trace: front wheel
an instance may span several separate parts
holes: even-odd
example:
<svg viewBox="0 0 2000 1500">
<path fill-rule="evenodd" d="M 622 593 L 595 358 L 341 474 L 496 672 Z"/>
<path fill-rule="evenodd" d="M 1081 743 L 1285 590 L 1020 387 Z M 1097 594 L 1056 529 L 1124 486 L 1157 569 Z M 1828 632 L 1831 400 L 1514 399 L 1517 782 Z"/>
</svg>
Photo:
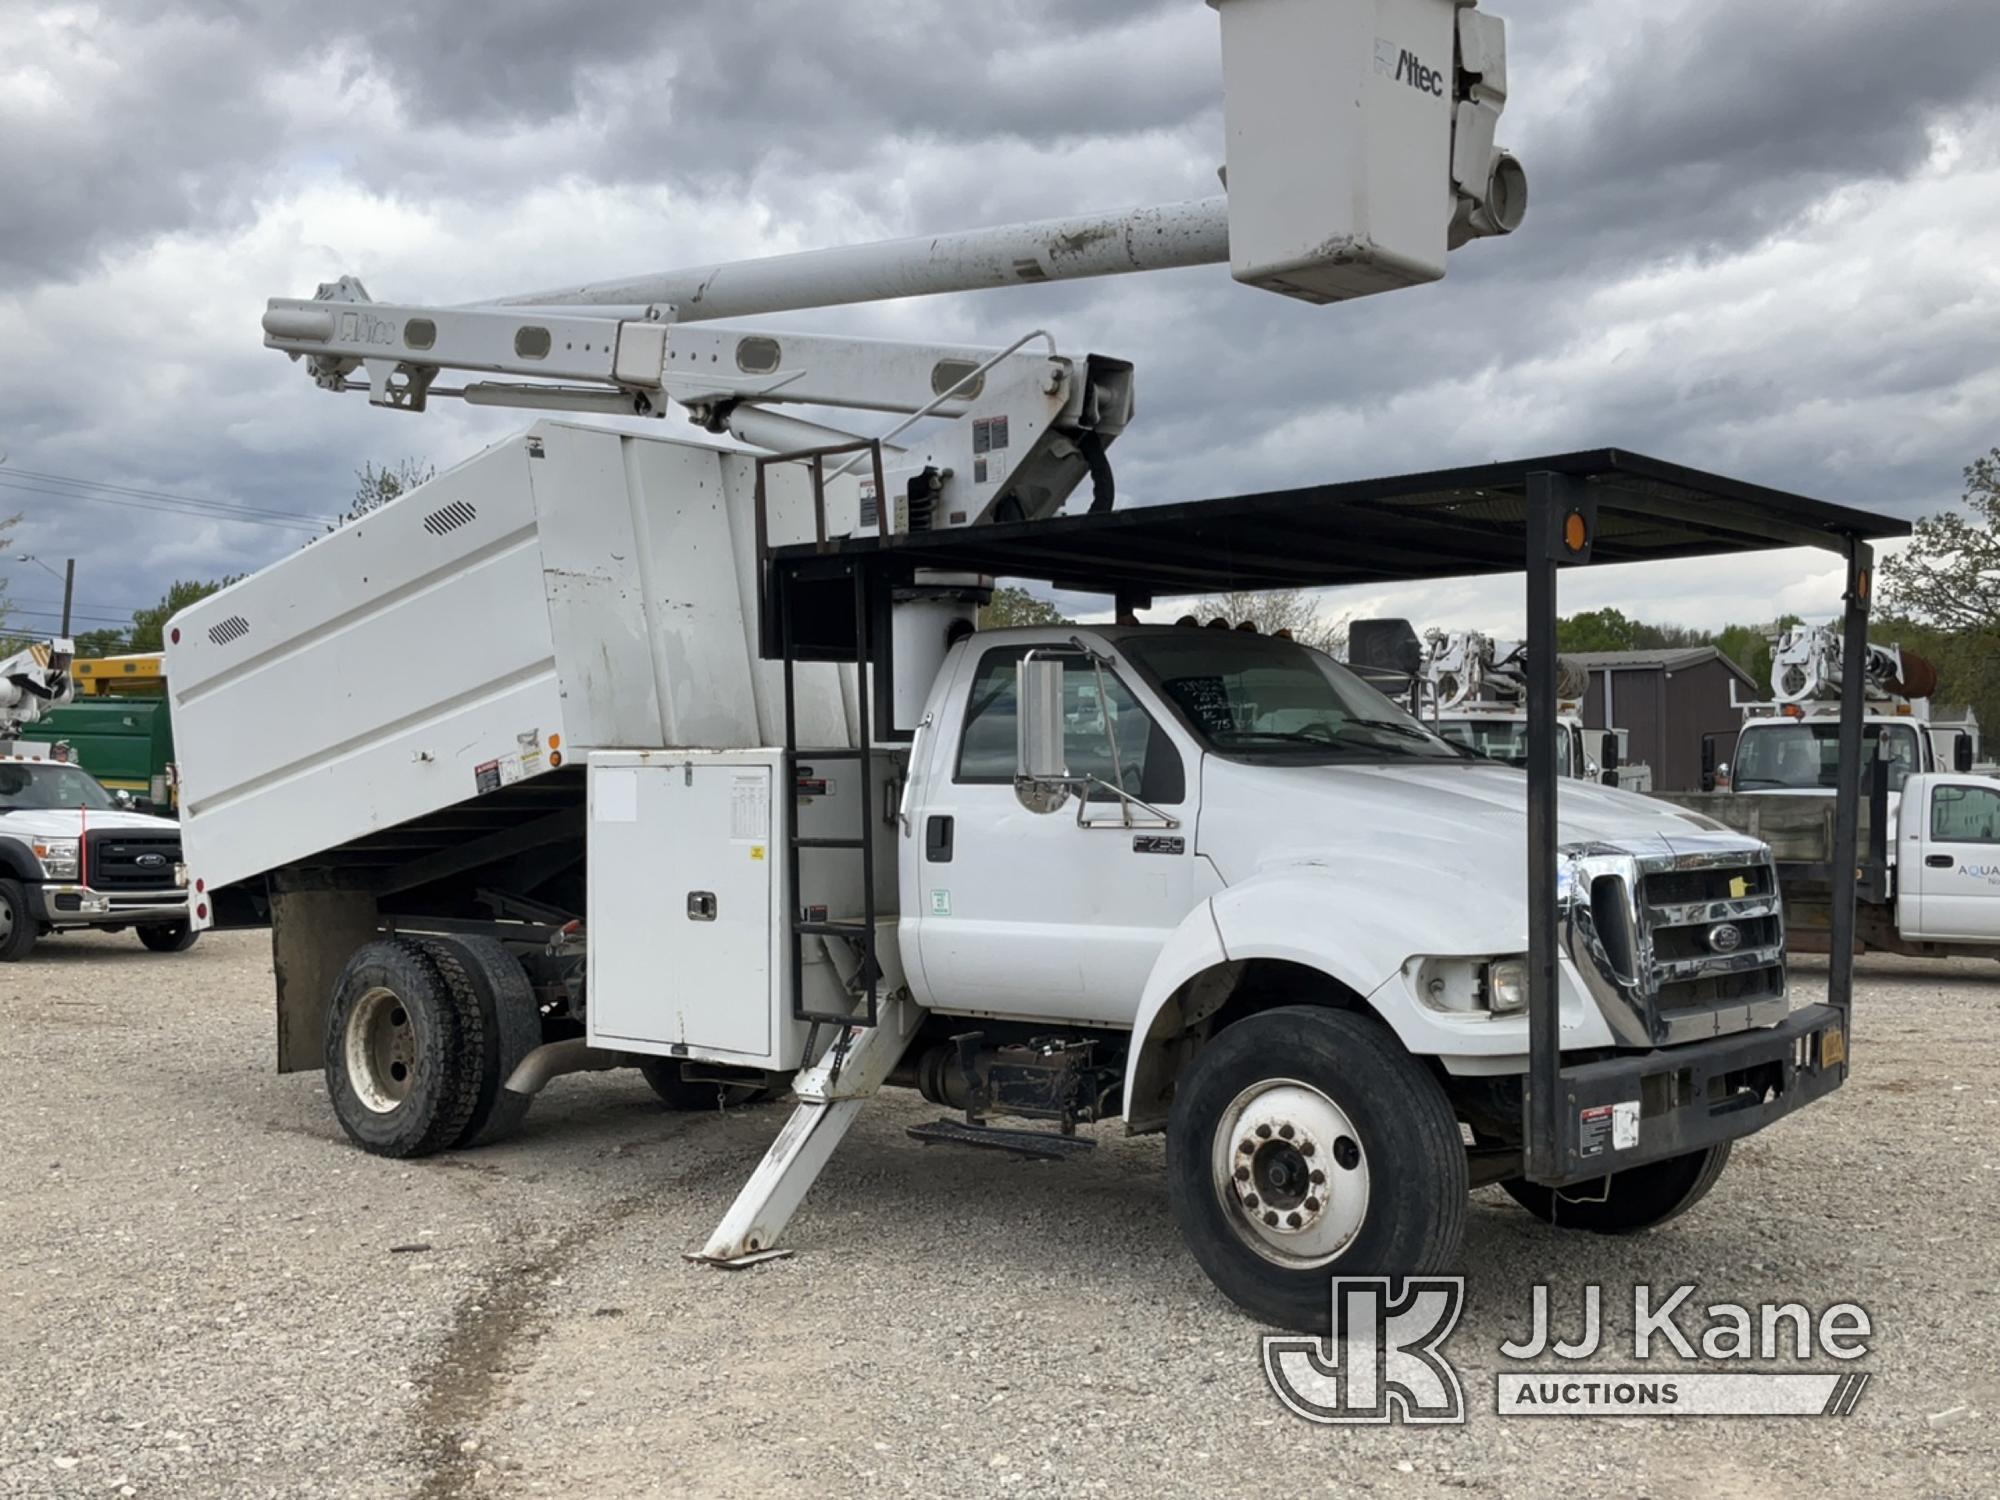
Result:
<svg viewBox="0 0 2000 1500">
<path fill-rule="evenodd" d="M 1168 1125 L 1167 1162 L 1170 1205 L 1190 1251 L 1219 1289 L 1249 1313 L 1278 1326 L 1322 1331 L 1330 1321 L 1330 1276 L 1436 1273 L 1453 1263 L 1463 1234 L 1468 1188 L 1466 1158 L 1455 1113 L 1437 1080 L 1370 1016 L 1299 1005 L 1262 1012 L 1230 1026 L 1202 1050 L 1178 1083 Z"/>
<path fill-rule="evenodd" d="M 188 923 L 182 922 L 169 925 L 140 926 L 137 930 L 142 944 L 150 951 L 160 953 L 182 953 L 192 948 L 201 934 Z"/>
<path fill-rule="evenodd" d="M 12 879 L 0 878 L 0 962 L 12 962 L 25 959 L 33 948 L 38 937 L 38 928 L 28 905 L 26 891 L 20 883 Z"/>
<path fill-rule="evenodd" d="M 1598 1180 L 1557 1190 L 1519 1178 L 1503 1184 L 1506 1192 L 1533 1215 L 1552 1225 L 1606 1234 L 1630 1234 L 1654 1227 L 1677 1217 L 1708 1194 L 1730 1157 L 1731 1143 L 1721 1145 L 1628 1169 Z"/>
</svg>

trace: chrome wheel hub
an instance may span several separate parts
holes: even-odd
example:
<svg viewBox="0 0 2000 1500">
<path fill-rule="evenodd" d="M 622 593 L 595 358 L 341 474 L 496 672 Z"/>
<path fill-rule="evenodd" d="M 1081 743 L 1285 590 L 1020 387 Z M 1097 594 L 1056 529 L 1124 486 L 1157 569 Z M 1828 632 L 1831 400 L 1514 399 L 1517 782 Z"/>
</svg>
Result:
<svg viewBox="0 0 2000 1500">
<path fill-rule="evenodd" d="M 1368 1165 L 1350 1118 L 1325 1092 L 1296 1080 L 1276 1079 L 1262 1081 L 1239 1094 L 1218 1120 L 1211 1153 L 1212 1178 L 1219 1199 L 1237 1234 L 1256 1252 L 1279 1265 L 1304 1269 L 1331 1263 L 1349 1247 L 1365 1221 L 1370 1187 Z"/>
</svg>

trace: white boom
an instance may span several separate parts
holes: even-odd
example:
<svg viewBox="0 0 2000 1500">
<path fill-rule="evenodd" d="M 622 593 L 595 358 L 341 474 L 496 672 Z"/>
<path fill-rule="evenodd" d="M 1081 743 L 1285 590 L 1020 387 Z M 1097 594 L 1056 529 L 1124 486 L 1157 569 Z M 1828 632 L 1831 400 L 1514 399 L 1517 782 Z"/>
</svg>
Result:
<svg viewBox="0 0 2000 1500">
<path fill-rule="evenodd" d="M 74 655 L 73 643 L 65 638 L 36 643 L 0 662 L 0 744 L 14 740 L 21 730 L 37 722 L 47 709 L 70 702 L 75 691 L 69 668 Z"/>
<path fill-rule="evenodd" d="M 314 299 L 272 299 L 263 320 L 266 345 L 306 361 L 314 381 L 331 390 L 368 389 L 374 405 L 413 411 L 446 394 L 479 404 L 656 417 L 676 401 L 702 426 L 775 451 L 834 444 L 851 435 L 766 410 L 776 402 L 902 413 L 893 439 L 927 416 L 947 418 L 945 434 L 884 456 L 894 460 L 880 514 L 891 529 L 1052 515 L 1086 476 L 1099 509 L 1113 500 L 1106 450 L 1132 415 L 1131 366 L 1103 357 L 1026 351 L 1035 334 L 1004 350 L 774 334 L 710 326 L 713 319 L 1223 262 L 1242 283 L 1322 304 L 1439 280 L 1449 251 L 1476 237 L 1511 233 L 1526 211 L 1526 177 L 1494 136 L 1507 96 L 1504 23 L 1477 11 L 1477 0 L 1208 0 L 1221 16 L 1227 150 L 1224 197 L 704 266 L 442 308 L 375 302 L 352 276 L 322 285 Z M 513 377 L 446 388 L 435 383 L 445 369 Z"/>
<path fill-rule="evenodd" d="M 1844 647 L 1839 631 L 1829 625 L 1795 627 L 1779 633 L 1774 643 L 1770 683 L 1774 700 L 1779 706 L 1817 702 L 1837 702 L 1841 697 Z M 1869 644 L 1863 667 L 1867 695 L 1873 699 L 1926 700 L 1937 687 L 1937 672 L 1929 661 L 1899 647 Z"/>
</svg>

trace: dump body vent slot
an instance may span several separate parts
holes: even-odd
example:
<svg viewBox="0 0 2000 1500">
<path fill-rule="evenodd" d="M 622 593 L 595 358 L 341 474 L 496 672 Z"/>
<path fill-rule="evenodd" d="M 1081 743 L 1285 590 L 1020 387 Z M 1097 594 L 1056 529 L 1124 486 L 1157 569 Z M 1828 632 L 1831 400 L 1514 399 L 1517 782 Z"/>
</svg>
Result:
<svg viewBox="0 0 2000 1500">
<path fill-rule="evenodd" d="M 455 500 L 441 507 L 424 518 L 423 527 L 429 533 L 440 536 L 474 521 L 477 517 L 477 511 L 471 503 L 463 500 Z"/>
<path fill-rule="evenodd" d="M 208 636 L 212 643 L 220 646 L 236 641 L 249 633 L 249 622 L 240 615 L 232 615 L 211 628 L 208 632 Z"/>
</svg>

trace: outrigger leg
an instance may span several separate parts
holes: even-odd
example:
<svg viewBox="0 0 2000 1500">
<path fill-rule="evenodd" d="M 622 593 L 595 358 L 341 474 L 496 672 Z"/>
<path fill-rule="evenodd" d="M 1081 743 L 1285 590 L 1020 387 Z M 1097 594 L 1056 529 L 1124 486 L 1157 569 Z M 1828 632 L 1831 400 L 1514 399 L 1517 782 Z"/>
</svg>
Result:
<svg viewBox="0 0 2000 1500">
<path fill-rule="evenodd" d="M 789 1255 L 792 1251 L 774 1246 L 869 1096 L 875 1094 L 899 1061 L 927 1012 L 912 1000 L 902 996 L 885 1003 L 875 1027 L 850 1026 L 840 1032 L 814 1065 L 797 1077 L 793 1089 L 800 1103 L 701 1251 L 687 1258 L 734 1269 Z"/>
</svg>

